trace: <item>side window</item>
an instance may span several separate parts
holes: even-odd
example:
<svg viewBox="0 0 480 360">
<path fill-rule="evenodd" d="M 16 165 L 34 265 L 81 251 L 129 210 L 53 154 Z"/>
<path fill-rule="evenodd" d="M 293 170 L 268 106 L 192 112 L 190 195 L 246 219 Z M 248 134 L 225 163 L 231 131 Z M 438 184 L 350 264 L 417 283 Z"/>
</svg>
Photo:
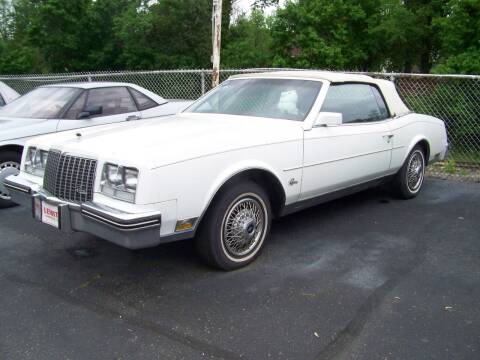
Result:
<svg viewBox="0 0 480 360">
<path fill-rule="evenodd" d="M 126 87 L 112 87 L 110 88 L 98 88 L 89 90 L 88 98 L 85 109 L 98 106 L 102 106 L 102 114 L 97 116 L 105 116 L 126 113 L 137 111 L 136 106 L 129 92 Z"/>
<path fill-rule="evenodd" d="M 4 100 L 4 99 L 0 93 L 0 106 L 4 106 L 6 104 Z"/>
<path fill-rule="evenodd" d="M 390 117 L 389 112 L 386 105 L 384 100 L 380 92 L 375 86 L 371 86 L 371 89 L 374 95 L 378 105 L 382 119 L 385 119 Z"/>
<path fill-rule="evenodd" d="M 72 105 L 69 110 L 65 113 L 64 118 L 67 119 L 71 119 L 73 120 L 78 118 L 79 113 L 83 111 L 84 109 L 86 98 L 86 91 L 83 91 L 82 93 Z"/>
<path fill-rule="evenodd" d="M 343 117 L 343 123 L 358 123 L 379 121 L 388 118 L 388 111 L 378 90 L 374 87 L 366 84 L 340 84 L 338 85 L 331 85 L 328 91 L 324 102 L 321 111 L 342 113 Z M 383 111 L 381 108 L 373 89 L 377 90 L 378 97 L 383 105 Z"/>
<path fill-rule="evenodd" d="M 140 110 L 144 110 L 157 106 L 158 104 L 154 101 L 145 95 L 138 91 L 132 88 L 129 88 L 134 98 L 137 103 L 139 111 Z"/>
</svg>

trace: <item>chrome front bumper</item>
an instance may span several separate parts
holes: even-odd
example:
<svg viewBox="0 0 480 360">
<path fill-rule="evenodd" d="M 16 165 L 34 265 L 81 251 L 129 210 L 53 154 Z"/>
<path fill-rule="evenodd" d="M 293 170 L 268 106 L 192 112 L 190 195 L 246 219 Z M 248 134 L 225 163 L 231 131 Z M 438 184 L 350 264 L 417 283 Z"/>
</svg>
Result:
<svg viewBox="0 0 480 360">
<path fill-rule="evenodd" d="M 91 234 L 97 236 L 121 246 L 131 249 L 137 249 L 157 246 L 162 241 L 160 237 L 161 213 L 153 212 L 137 214 L 123 212 L 113 208 L 91 202 L 79 204 L 67 202 L 52 196 L 33 183 L 18 176 L 8 176 L 3 183 L 10 193 L 12 201 L 30 209 L 34 219 L 41 221 L 41 217 L 35 209 L 35 203 L 45 202 L 51 205 L 58 206 L 59 216 L 59 230 L 68 233 L 77 231 Z"/>
</svg>

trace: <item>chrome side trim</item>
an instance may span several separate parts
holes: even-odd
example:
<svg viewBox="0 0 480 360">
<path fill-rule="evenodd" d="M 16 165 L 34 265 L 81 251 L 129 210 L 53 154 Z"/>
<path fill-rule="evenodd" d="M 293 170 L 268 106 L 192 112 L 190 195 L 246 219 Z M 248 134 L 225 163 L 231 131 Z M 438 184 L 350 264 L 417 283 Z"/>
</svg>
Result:
<svg viewBox="0 0 480 360">
<path fill-rule="evenodd" d="M 16 186 L 10 184 L 5 181 L 4 184 L 5 187 L 11 189 L 20 191 L 28 194 L 29 192 L 30 194 L 30 189 L 26 189 Z"/>
<path fill-rule="evenodd" d="M 304 165 L 304 168 L 316 166 L 329 163 L 346 160 L 364 156 L 372 155 L 373 154 L 381 153 L 393 150 L 389 148 L 389 149 L 382 150 L 365 153 L 360 154 L 346 157 L 329 160 Z"/>
<path fill-rule="evenodd" d="M 304 166 L 301 165 L 299 166 L 297 166 L 289 168 L 283 169 L 284 172 L 292 171 L 300 169 Z"/>
<path fill-rule="evenodd" d="M 387 174 L 373 179 L 361 182 L 351 185 L 329 192 L 327 192 L 304 199 L 298 201 L 285 206 L 282 211 L 280 216 L 284 216 L 310 207 L 314 206 L 337 199 L 378 185 L 383 182 L 387 182 L 392 179 L 395 174 Z"/>
<path fill-rule="evenodd" d="M 309 167 L 323 164 L 338 161 L 340 161 L 357 157 L 365 156 L 377 153 L 399 149 L 406 147 L 402 145 L 399 146 L 396 146 L 391 149 L 387 149 L 379 151 L 372 152 L 366 153 L 361 154 L 348 157 L 340 158 L 332 160 L 330 160 L 322 162 L 314 163 L 303 166 L 299 166 L 288 168 L 283 169 L 284 172 L 286 172 L 300 169 L 303 167 Z"/>
</svg>

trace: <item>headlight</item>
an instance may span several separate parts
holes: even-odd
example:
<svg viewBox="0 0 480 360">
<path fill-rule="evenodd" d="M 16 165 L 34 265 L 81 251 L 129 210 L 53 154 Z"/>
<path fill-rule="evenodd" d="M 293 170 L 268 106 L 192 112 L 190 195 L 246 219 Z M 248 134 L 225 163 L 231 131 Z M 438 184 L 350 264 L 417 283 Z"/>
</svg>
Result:
<svg viewBox="0 0 480 360">
<path fill-rule="evenodd" d="M 120 166 L 108 163 L 104 165 L 102 174 L 101 187 L 101 192 L 106 195 L 117 199 L 129 202 L 134 203 L 135 199 L 138 181 L 138 170 L 134 168 Z"/>
<path fill-rule="evenodd" d="M 138 182 L 138 170 L 129 168 L 124 168 L 124 172 L 125 186 L 128 190 L 135 191 L 136 191 Z"/>
<path fill-rule="evenodd" d="M 30 147 L 27 149 L 27 153 L 25 161 L 25 172 L 34 175 L 38 176 L 43 177 L 45 171 L 48 155 L 48 151 L 38 149 L 34 147 Z"/>
</svg>

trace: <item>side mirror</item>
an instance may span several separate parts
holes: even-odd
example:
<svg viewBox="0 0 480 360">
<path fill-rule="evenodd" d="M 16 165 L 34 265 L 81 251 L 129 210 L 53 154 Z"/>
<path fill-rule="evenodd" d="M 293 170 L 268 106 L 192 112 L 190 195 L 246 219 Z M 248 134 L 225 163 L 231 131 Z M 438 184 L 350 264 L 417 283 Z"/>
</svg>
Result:
<svg viewBox="0 0 480 360">
<path fill-rule="evenodd" d="M 99 115 L 103 113 L 103 107 L 101 106 L 92 106 L 87 108 L 86 107 L 85 111 L 80 112 L 77 117 L 77 119 L 85 119 L 90 117 L 94 115 Z"/>
<path fill-rule="evenodd" d="M 321 127 L 341 125 L 343 120 L 343 118 L 342 113 L 326 112 L 320 112 L 317 117 L 314 123 L 314 127 Z"/>
</svg>

